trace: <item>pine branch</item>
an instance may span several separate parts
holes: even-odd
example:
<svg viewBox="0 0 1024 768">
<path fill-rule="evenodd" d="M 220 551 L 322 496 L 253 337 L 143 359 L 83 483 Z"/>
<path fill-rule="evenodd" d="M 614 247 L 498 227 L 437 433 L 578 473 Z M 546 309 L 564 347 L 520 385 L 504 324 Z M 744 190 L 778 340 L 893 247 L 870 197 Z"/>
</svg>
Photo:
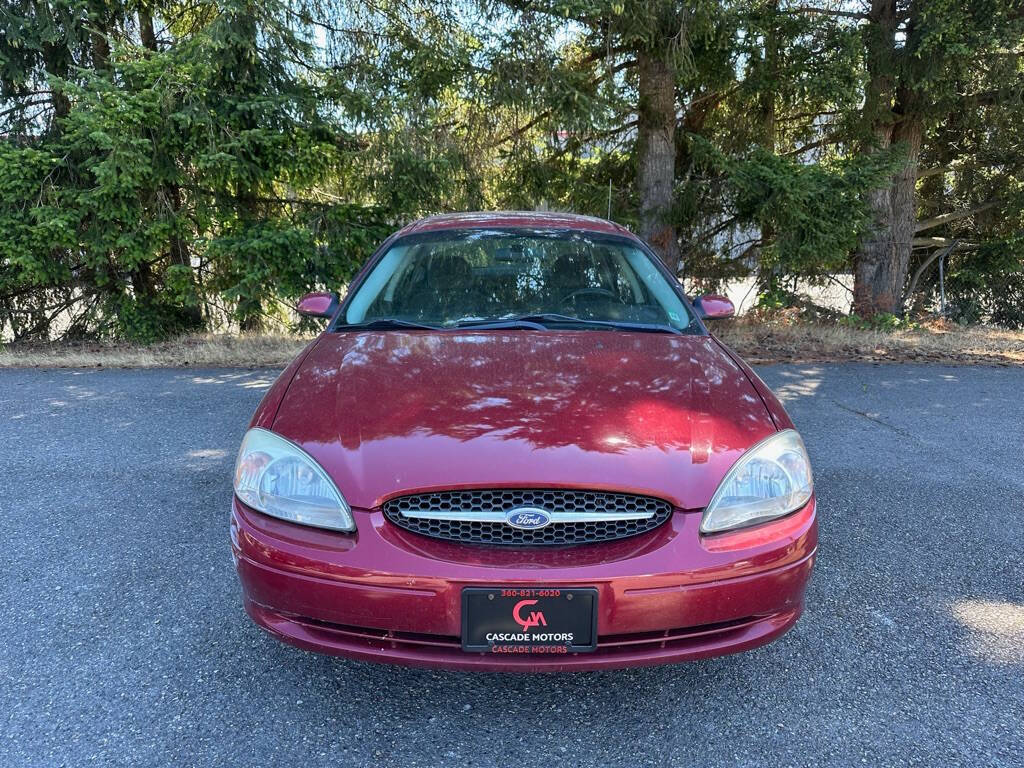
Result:
<svg viewBox="0 0 1024 768">
<path fill-rule="evenodd" d="M 781 13 L 793 15 L 804 14 L 814 14 L 856 19 L 859 20 L 865 20 L 869 19 L 869 14 L 865 13 L 835 9 L 831 9 L 807 6 L 798 6 L 798 7 L 782 10 Z"/>
<path fill-rule="evenodd" d="M 992 208 L 1003 202 L 999 200 L 993 200 L 962 210 L 943 214 L 927 219 L 918 222 L 915 228 L 915 232 L 920 232 L 940 226 L 947 223 L 963 219 Z"/>
<path fill-rule="evenodd" d="M 838 110 L 830 110 L 826 111 L 814 111 L 782 116 L 777 118 L 776 122 L 788 122 L 803 119 L 824 116 L 828 116 L 840 114 L 842 113 Z"/>
<path fill-rule="evenodd" d="M 555 112 L 555 108 L 553 107 L 539 113 L 522 126 L 514 130 L 502 138 L 495 141 L 486 147 L 488 149 L 493 149 L 509 142 L 517 138 L 550 116 Z M 616 74 L 623 70 L 636 65 L 636 59 L 631 59 L 619 64 L 610 71 L 610 74 Z M 596 85 L 606 78 L 609 73 L 604 73 L 598 77 L 593 79 L 589 83 L 590 86 Z"/>
<path fill-rule="evenodd" d="M 782 156 L 794 156 L 799 155 L 811 150 L 825 146 L 841 143 L 844 138 L 835 134 L 831 134 L 819 140 L 810 143 L 793 150 L 783 153 Z"/>
</svg>

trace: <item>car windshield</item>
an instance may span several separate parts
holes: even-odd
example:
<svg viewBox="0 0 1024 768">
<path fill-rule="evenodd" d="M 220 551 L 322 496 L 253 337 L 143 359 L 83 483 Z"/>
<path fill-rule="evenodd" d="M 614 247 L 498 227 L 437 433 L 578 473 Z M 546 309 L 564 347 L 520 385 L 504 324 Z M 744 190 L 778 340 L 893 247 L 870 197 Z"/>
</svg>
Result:
<svg viewBox="0 0 1024 768">
<path fill-rule="evenodd" d="M 343 325 L 391 324 L 395 327 L 460 327 L 519 322 L 534 328 L 558 325 L 600 328 L 610 326 L 678 332 L 690 328 L 691 317 L 682 299 L 649 255 L 628 240 L 582 232 L 548 231 L 476 231 L 444 231 L 400 240 L 387 251 L 348 302 Z"/>
</svg>

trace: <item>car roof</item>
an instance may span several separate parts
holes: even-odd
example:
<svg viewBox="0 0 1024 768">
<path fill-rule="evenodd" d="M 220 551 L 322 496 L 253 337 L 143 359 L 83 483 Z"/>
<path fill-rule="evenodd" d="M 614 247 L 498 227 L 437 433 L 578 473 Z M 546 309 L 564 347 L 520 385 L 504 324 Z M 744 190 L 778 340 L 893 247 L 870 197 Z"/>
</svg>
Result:
<svg viewBox="0 0 1024 768">
<path fill-rule="evenodd" d="M 613 222 L 600 218 L 569 213 L 554 212 L 506 211 L 472 212 L 442 214 L 423 218 L 404 227 L 398 234 L 404 235 L 442 230 L 475 229 L 518 229 L 563 229 L 622 235 L 636 240 L 636 236 L 624 227 Z"/>
</svg>

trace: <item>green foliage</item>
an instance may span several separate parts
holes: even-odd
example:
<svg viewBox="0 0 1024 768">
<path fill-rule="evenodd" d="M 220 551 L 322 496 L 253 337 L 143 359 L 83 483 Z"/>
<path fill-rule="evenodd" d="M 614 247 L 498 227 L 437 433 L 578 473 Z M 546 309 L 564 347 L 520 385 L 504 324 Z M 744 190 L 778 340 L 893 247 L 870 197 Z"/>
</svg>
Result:
<svg viewBox="0 0 1024 768">
<path fill-rule="evenodd" d="M 778 310 L 796 306 L 798 302 L 798 297 L 795 293 L 781 285 L 778 280 L 774 280 L 762 291 L 757 296 L 756 306 L 761 309 L 770 310 Z"/>
<path fill-rule="evenodd" d="M 862 318 L 855 314 L 848 315 L 840 319 L 840 325 L 859 330 L 870 330 L 886 332 L 892 332 L 898 330 L 907 330 L 917 327 L 917 322 L 889 313 L 877 313 L 868 318 Z"/>
<path fill-rule="evenodd" d="M 728 157 L 700 137 L 693 137 L 698 161 L 710 171 L 723 176 L 739 221 L 756 225 L 762 231 L 776 232 L 774 241 L 761 249 L 761 261 L 768 271 L 793 275 L 814 275 L 840 271 L 848 264 L 849 255 L 870 219 L 863 195 L 892 173 L 900 161 L 898 153 L 861 156 L 826 163 L 804 164 L 757 147 L 745 157 Z"/>
<path fill-rule="evenodd" d="M 954 252 L 948 263 L 945 276 L 945 287 L 948 317 L 958 322 L 969 323 L 988 321 L 1007 328 L 1024 329 L 1024 236 L 990 243 L 975 251 Z M 936 300 L 939 288 L 937 275 L 928 288 Z"/>
<path fill-rule="evenodd" d="M 292 320 L 286 308 L 307 290 L 341 287 L 390 230 L 414 217 L 445 210 L 548 207 L 605 216 L 634 227 L 641 221 L 637 185 L 638 55 L 658 55 L 674 67 L 678 115 L 672 216 L 688 277 L 713 281 L 756 273 L 763 307 L 794 306 L 793 281 L 847 271 L 870 224 L 866 193 L 887 184 L 906 156 L 905 147 L 869 153 L 866 48 L 877 30 L 862 19 L 806 11 L 786 0 L 679 3 L 662 0 L 550 0 L 470 3 L 393 0 L 162 0 L 148 4 L 75 0 L 10 0 L 0 16 L 0 338 L 111 337 L 149 340 L 189 330 L 230 326 L 251 329 Z M 917 203 L 921 219 L 997 201 L 978 215 L 954 218 L 925 232 L 942 243 L 957 238 L 968 245 L 950 256 L 946 285 L 951 313 L 960 319 L 1023 325 L 1024 123 L 1020 118 L 1022 18 L 1004 1 L 914 0 L 907 5 L 906 44 L 893 48 L 884 74 L 902 84 L 899 109 L 914 108 L 924 125 L 921 167 L 944 169 L 918 182 Z M 938 272 L 933 264 L 920 276 L 918 304 L 935 302 Z M 933 250 L 915 251 L 911 271 Z"/>
<path fill-rule="evenodd" d="M 71 330 L 76 334 L 149 340 L 212 324 L 219 308 L 246 327 L 258 327 L 274 315 L 276 300 L 293 300 L 311 288 L 343 283 L 387 229 L 377 205 L 302 200 L 296 192 L 311 189 L 345 171 L 347 135 L 320 113 L 320 97 L 312 80 L 284 63 L 283 51 L 304 52 L 308 47 L 275 16 L 281 8 L 244 2 L 208 7 L 198 26 L 175 46 L 154 52 L 128 44 L 115 46 L 106 69 L 81 71 L 76 78 L 49 78 L 74 106 L 50 130 L 21 147 L 15 142 L 0 143 L 0 221 L 6 236 L 0 239 L 0 295 L 7 296 L 1 317 L 16 338 L 50 334 L 55 310 L 76 308 Z"/>
</svg>

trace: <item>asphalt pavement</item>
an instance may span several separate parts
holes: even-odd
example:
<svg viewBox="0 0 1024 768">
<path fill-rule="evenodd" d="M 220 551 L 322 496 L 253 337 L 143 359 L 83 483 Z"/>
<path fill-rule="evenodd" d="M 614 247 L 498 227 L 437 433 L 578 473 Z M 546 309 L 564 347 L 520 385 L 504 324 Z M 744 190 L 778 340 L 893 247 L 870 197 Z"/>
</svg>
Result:
<svg viewBox="0 0 1024 768">
<path fill-rule="evenodd" d="M 0 595 L 0 766 L 30 766 L 553 766 L 1023 766 L 1024 755 L 1024 368 L 847 365 L 768 366 L 759 371 L 779 393 L 804 436 L 815 470 L 821 529 L 820 553 L 804 617 L 793 631 L 770 646 L 745 654 L 672 667 L 554 676 L 521 676 L 418 671 L 323 657 L 282 645 L 253 626 L 243 613 L 229 550 L 227 526 L 233 459 L 251 412 L 276 371 L 174 370 L 0 371 Z"/>
</svg>

